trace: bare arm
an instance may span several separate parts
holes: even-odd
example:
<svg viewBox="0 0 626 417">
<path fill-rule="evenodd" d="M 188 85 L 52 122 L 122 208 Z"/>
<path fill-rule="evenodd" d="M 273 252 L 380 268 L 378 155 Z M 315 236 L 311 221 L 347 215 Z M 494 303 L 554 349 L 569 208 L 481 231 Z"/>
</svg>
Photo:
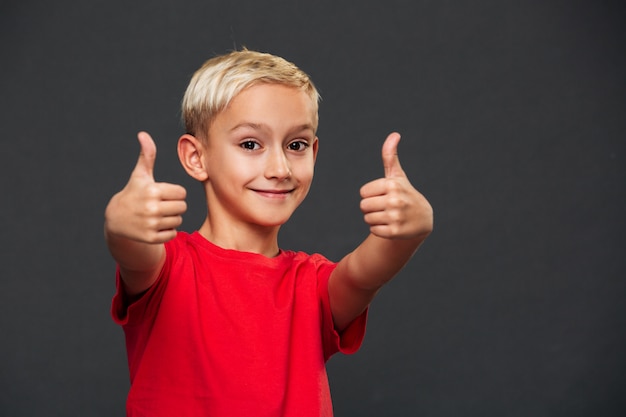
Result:
<svg viewBox="0 0 626 417">
<path fill-rule="evenodd" d="M 361 206 L 366 223 L 370 225 L 370 235 L 356 249 L 341 260 L 331 275 L 329 282 L 329 294 L 332 313 L 336 328 L 341 331 L 366 309 L 380 288 L 399 272 L 430 233 L 433 227 L 433 212 L 429 203 L 410 183 L 400 165 L 397 154 L 397 145 L 401 137 L 396 133 L 389 135 L 383 146 L 382 154 L 386 177 L 370 182 L 361 188 L 362 199 Z"/>
<path fill-rule="evenodd" d="M 112 197 L 105 211 L 105 222 L 104 227 L 105 239 L 110 252 L 119 265 L 126 292 L 130 295 L 141 293 L 150 287 L 156 280 L 165 260 L 165 252 L 164 243 L 176 236 L 176 229 L 182 222 L 182 215 L 186 210 L 186 190 L 178 185 L 155 182 L 153 175 L 154 164 L 156 157 L 156 147 L 151 137 L 143 131 L 138 136 L 141 147 L 141 152 L 137 163 L 124 189 Z"/>
</svg>

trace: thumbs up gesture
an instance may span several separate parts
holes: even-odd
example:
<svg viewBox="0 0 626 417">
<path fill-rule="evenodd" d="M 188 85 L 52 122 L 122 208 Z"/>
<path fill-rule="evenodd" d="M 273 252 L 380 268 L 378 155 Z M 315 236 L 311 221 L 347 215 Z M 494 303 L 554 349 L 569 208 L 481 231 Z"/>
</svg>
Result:
<svg viewBox="0 0 626 417">
<path fill-rule="evenodd" d="M 433 229 L 433 211 L 428 201 L 410 183 L 400 164 L 397 151 L 400 135 L 396 133 L 391 133 L 384 142 L 382 149 L 382 159 L 385 173 L 385 177 L 370 182 L 363 186 L 360 191 L 362 199 L 360 207 L 364 215 L 364 220 L 370 227 L 370 232 L 379 237 L 389 239 L 424 239 Z"/>
<path fill-rule="evenodd" d="M 126 186 L 110 200 L 105 212 L 105 226 L 108 233 L 136 241 L 147 243 L 163 243 L 175 237 L 177 228 L 182 224 L 182 215 L 186 210 L 186 190 L 180 185 L 156 182 L 153 173 L 156 156 L 156 145 L 148 133 L 140 131 L 138 138 L 141 147 L 141 151 L 136 165 Z"/>
</svg>

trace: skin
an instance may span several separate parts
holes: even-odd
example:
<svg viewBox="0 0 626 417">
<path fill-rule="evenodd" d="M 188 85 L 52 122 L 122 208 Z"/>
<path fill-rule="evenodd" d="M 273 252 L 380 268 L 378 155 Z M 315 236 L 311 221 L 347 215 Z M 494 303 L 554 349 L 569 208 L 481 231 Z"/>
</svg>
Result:
<svg viewBox="0 0 626 417">
<path fill-rule="evenodd" d="M 311 185 L 319 142 L 315 135 L 316 117 L 310 98 L 302 91 L 276 84 L 259 84 L 244 90 L 213 120 L 205 142 L 187 133 L 179 139 L 178 148 L 179 159 L 188 174 L 203 184 L 208 207 L 206 219 L 199 231 L 208 240 L 224 248 L 257 253 L 270 257 L 278 254 L 278 231 L 304 199 Z M 427 200 L 412 186 L 401 167 L 397 153 L 400 134 L 391 133 L 382 145 L 382 164 L 386 175 L 364 185 L 360 191 L 362 199 L 360 206 L 365 222 L 370 226 L 370 234 L 359 246 L 340 261 L 329 279 L 330 304 L 336 328 L 341 331 L 366 309 L 380 288 L 395 276 L 433 229 L 433 211 Z M 138 137 L 141 148 L 139 159 L 125 187 L 111 199 L 105 212 L 105 236 L 110 252 L 119 265 L 126 292 L 130 295 L 140 294 L 151 286 L 157 278 L 165 260 L 164 242 L 174 238 L 187 207 L 185 202 L 186 190 L 179 185 L 155 182 L 153 174 L 157 147 L 146 132 L 139 132 Z"/>
</svg>

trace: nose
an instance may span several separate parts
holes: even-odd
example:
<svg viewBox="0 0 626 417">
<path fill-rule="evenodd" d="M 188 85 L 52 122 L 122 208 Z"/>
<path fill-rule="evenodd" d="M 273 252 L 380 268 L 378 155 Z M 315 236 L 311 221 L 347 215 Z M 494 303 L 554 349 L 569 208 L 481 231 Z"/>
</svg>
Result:
<svg viewBox="0 0 626 417">
<path fill-rule="evenodd" d="M 269 179 L 273 179 L 284 180 L 291 176 L 291 171 L 289 161 L 283 149 L 281 148 L 277 148 L 269 152 L 265 172 L 265 177 Z"/>
</svg>

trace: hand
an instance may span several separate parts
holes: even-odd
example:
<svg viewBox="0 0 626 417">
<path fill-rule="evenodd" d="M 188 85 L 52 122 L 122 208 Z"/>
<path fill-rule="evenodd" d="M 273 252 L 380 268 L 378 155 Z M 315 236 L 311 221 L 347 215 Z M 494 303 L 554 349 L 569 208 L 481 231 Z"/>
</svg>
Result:
<svg viewBox="0 0 626 417">
<path fill-rule="evenodd" d="M 113 196 L 105 211 L 105 228 L 108 233 L 144 243 L 163 243 L 175 237 L 177 228 L 182 224 L 182 215 L 186 210 L 186 191 L 182 186 L 173 184 L 155 182 L 153 172 L 156 156 L 156 145 L 148 133 L 140 131 L 138 138 L 141 148 L 139 158 L 127 184 L 122 191 Z"/>
<path fill-rule="evenodd" d="M 389 239 L 410 239 L 419 238 L 423 239 L 433 230 L 433 211 L 427 199 L 413 187 L 401 167 L 397 152 L 397 148 L 401 136 L 397 133 L 392 133 L 387 138 L 382 147 L 382 155 L 385 177 L 370 182 L 363 186 L 360 191 L 362 199 L 360 207 L 364 215 L 364 220 L 370 227 L 371 233 L 379 237 Z"/>
</svg>

